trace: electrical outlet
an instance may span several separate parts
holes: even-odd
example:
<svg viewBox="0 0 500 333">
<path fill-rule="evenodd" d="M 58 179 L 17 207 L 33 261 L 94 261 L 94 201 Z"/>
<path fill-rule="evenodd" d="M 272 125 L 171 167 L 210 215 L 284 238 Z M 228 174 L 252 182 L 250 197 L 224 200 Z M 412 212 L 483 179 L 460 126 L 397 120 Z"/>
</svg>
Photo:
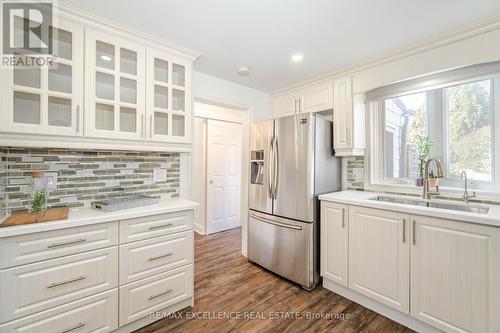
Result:
<svg viewBox="0 0 500 333">
<path fill-rule="evenodd" d="M 166 173 L 166 169 L 156 168 L 153 170 L 153 178 L 154 182 L 163 182 L 167 180 Z"/>
</svg>

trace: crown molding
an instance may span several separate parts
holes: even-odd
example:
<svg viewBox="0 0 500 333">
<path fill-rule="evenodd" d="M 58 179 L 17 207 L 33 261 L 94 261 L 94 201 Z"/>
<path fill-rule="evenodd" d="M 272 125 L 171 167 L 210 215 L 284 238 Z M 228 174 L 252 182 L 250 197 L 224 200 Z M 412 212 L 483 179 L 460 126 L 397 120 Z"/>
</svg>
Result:
<svg viewBox="0 0 500 333">
<path fill-rule="evenodd" d="M 421 53 L 444 46 L 474 37 L 500 28 L 500 14 L 494 17 L 454 29 L 446 33 L 434 36 L 425 40 L 420 41 L 395 53 L 389 53 L 375 60 L 362 64 L 351 66 L 341 69 L 294 84 L 275 91 L 270 95 L 273 97 L 281 95 L 300 88 L 305 88 L 309 86 L 340 77 L 354 74 L 354 73 L 369 69 L 394 61 Z"/>
<path fill-rule="evenodd" d="M 54 0 L 56 12 L 57 14 L 61 14 L 65 17 L 69 17 L 77 21 L 84 21 L 85 24 L 102 30 L 106 28 L 114 33 L 118 33 L 128 38 L 132 38 L 139 42 L 149 44 L 149 46 L 154 47 L 166 48 L 177 56 L 185 58 L 193 62 L 200 57 L 203 53 L 164 40 L 143 32 L 130 28 L 126 26 L 98 16 L 67 5 Z"/>
</svg>

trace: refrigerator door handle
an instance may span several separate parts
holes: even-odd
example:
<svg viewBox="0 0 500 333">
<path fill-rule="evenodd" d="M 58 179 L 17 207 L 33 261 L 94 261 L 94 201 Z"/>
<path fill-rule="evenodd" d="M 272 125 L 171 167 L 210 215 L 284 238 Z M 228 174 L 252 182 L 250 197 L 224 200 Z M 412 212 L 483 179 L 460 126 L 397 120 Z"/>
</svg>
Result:
<svg viewBox="0 0 500 333">
<path fill-rule="evenodd" d="M 276 198 L 277 196 L 277 188 L 279 184 L 279 154 L 278 139 L 276 136 L 274 142 L 274 147 L 273 151 L 274 155 L 274 160 L 273 164 L 274 170 L 273 178 L 274 182 L 274 192 L 273 197 Z"/>
<path fill-rule="evenodd" d="M 257 216 L 253 214 L 251 214 L 250 217 L 260 221 L 266 223 L 280 227 L 296 230 L 302 230 L 302 226 L 290 225 L 274 221 Z"/>
<path fill-rule="evenodd" d="M 274 142 L 274 137 L 271 137 L 269 151 L 269 158 L 268 177 L 268 181 L 269 195 L 272 200 L 274 195 L 273 190 L 273 175 L 274 161 L 273 163 L 274 155 L 274 146 L 273 148 Z"/>
</svg>

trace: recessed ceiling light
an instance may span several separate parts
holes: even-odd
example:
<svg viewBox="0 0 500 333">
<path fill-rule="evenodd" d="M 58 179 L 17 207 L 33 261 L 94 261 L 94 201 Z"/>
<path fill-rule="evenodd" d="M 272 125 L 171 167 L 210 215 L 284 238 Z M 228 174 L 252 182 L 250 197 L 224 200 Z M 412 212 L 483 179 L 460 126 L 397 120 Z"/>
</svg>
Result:
<svg viewBox="0 0 500 333">
<path fill-rule="evenodd" d="M 113 59 L 109 56 L 105 55 L 102 55 L 100 56 L 101 60 L 108 62 L 112 60 Z"/>
<path fill-rule="evenodd" d="M 293 62 L 297 63 L 302 61 L 303 59 L 303 55 L 299 53 L 292 55 L 292 58 L 291 58 Z"/>
<path fill-rule="evenodd" d="M 240 76 L 248 76 L 250 74 L 250 70 L 249 66 L 245 65 L 242 65 L 238 67 L 237 71 Z"/>
</svg>

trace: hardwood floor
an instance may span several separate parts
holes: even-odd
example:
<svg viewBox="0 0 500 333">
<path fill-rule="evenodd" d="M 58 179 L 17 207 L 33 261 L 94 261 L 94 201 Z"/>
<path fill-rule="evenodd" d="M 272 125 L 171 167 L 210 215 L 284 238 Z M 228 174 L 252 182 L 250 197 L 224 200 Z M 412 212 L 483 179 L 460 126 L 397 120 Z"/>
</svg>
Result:
<svg viewBox="0 0 500 333">
<path fill-rule="evenodd" d="M 195 306 L 180 312 L 175 317 L 163 319 L 136 332 L 141 333 L 192 332 L 270 332 L 332 332 L 409 333 L 413 331 L 378 314 L 321 287 L 309 292 L 294 284 L 248 261 L 241 254 L 241 229 L 238 228 L 208 236 L 195 235 Z M 332 318 L 307 319 L 308 313 L 330 315 Z M 193 318 L 195 313 L 198 318 Z"/>
</svg>

